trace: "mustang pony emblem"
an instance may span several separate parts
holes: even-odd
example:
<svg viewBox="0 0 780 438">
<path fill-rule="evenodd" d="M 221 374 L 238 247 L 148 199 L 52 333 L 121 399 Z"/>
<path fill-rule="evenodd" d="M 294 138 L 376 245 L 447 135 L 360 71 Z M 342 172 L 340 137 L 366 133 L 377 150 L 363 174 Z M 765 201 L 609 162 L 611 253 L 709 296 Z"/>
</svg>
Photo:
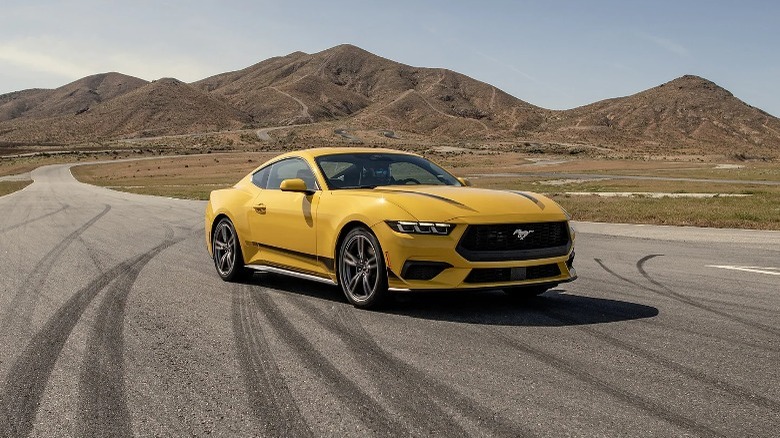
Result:
<svg viewBox="0 0 780 438">
<path fill-rule="evenodd" d="M 523 240 L 532 233 L 535 231 L 533 230 L 524 230 L 519 228 L 515 230 L 512 234 L 520 240 Z"/>
</svg>

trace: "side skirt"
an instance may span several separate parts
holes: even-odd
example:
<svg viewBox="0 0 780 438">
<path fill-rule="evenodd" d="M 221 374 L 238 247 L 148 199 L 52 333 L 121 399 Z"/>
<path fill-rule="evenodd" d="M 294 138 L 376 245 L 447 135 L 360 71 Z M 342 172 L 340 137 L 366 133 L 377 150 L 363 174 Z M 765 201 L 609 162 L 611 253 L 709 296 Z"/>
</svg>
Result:
<svg viewBox="0 0 780 438">
<path fill-rule="evenodd" d="M 252 269 L 257 271 L 284 275 L 302 279 L 332 285 L 338 285 L 331 278 L 326 278 L 311 274 L 300 272 L 279 267 L 264 265 L 247 265 L 246 268 Z"/>
</svg>

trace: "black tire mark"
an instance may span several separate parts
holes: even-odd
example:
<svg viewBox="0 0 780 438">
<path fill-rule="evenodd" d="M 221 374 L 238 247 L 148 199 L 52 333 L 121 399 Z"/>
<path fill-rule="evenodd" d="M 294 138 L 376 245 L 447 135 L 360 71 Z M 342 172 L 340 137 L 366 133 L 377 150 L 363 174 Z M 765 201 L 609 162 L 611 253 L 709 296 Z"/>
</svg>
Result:
<svg viewBox="0 0 780 438">
<path fill-rule="evenodd" d="M 342 307 L 337 313 L 338 321 L 327 315 L 320 309 L 309 302 L 295 299 L 292 303 L 344 342 L 356 362 L 364 366 L 377 381 L 377 386 L 383 388 L 388 397 L 410 422 L 427 428 L 422 435 L 431 436 L 465 436 L 469 434 L 442 410 L 437 405 L 434 400 L 452 405 L 464 416 L 472 420 L 482 428 L 488 429 L 493 436 L 519 437 L 532 435 L 529 430 L 524 430 L 489 410 L 479 405 L 448 386 L 429 378 L 425 373 L 411 366 L 394 356 L 385 352 L 362 327 L 352 312 L 351 307 Z"/>
<path fill-rule="evenodd" d="M 627 312 L 603 307 L 583 302 L 580 306 L 584 308 L 590 309 L 625 320 L 631 320 L 635 323 L 663 328 L 665 330 L 670 330 L 711 339 L 726 343 L 732 345 L 739 345 L 769 352 L 780 352 L 780 349 L 764 344 L 755 343 L 741 339 L 737 339 L 729 338 L 713 334 L 667 324 L 654 319 L 632 319 L 633 315 Z"/>
<path fill-rule="evenodd" d="M 67 236 L 48 252 L 35 267 L 22 287 L 12 299 L 8 310 L 3 317 L 0 327 L 0 333 L 9 333 L 11 327 L 15 326 L 24 330 L 29 330 L 32 325 L 31 318 L 37 306 L 41 294 L 40 290 L 47 278 L 55 262 L 70 244 L 111 210 L 111 205 L 106 205 L 103 211 Z"/>
<path fill-rule="evenodd" d="M 498 341 L 507 347 L 512 348 L 532 356 L 545 364 L 592 386 L 625 404 L 632 406 L 650 415 L 663 420 L 675 426 L 692 432 L 701 436 L 709 436 L 726 437 L 707 425 L 697 422 L 643 397 L 631 393 L 621 388 L 612 385 L 606 381 L 591 374 L 559 357 L 535 348 L 496 329 L 482 328 L 481 330 L 493 340 Z"/>
<path fill-rule="evenodd" d="M 232 320 L 238 359 L 241 367 L 247 389 L 250 407 L 262 429 L 263 436 L 294 437 L 309 437 L 313 435 L 290 392 L 268 346 L 262 326 L 256 315 L 256 309 L 251 303 L 249 286 L 241 285 L 233 290 L 232 303 Z"/>
<path fill-rule="evenodd" d="M 678 373 L 722 391 L 743 402 L 752 404 L 780 413 L 780 403 L 767 397 L 755 394 L 740 386 L 716 378 L 703 371 L 697 370 L 678 363 L 670 359 L 617 338 L 591 327 L 584 326 L 582 321 L 572 315 L 549 309 L 541 311 L 537 310 L 535 313 L 574 327 L 578 330 L 586 333 L 608 344 L 644 358 L 649 361 L 673 370 Z"/>
<path fill-rule="evenodd" d="M 118 265 L 99 276 L 77 292 L 63 304 L 33 337 L 11 367 L 6 377 L 6 382 L 0 397 L 0 411 L 4 412 L 7 421 L 0 425 L 0 436 L 26 437 L 31 432 L 44 390 L 59 355 L 71 332 L 83 313 L 98 293 L 114 281 L 126 282 L 127 277 L 138 271 L 168 244 L 163 244 L 146 253 Z"/>
<path fill-rule="evenodd" d="M 79 396 L 77 420 L 77 429 L 86 437 L 132 437 L 131 417 L 127 404 L 124 388 L 124 342 L 123 331 L 126 302 L 132 287 L 146 264 L 159 253 L 182 240 L 173 240 L 173 231 L 169 229 L 162 244 L 155 248 L 149 259 L 132 267 L 109 286 L 98 308 L 87 342 L 83 358 L 79 382 Z"/>
<path fill-rule="evenodd" d="M 63 204 L 62 207 L 56 210 L 38 217 L 31 219 L 26 219 L 22 222 L 2 229 L 0 229 L 0 233 L 4 233 L 13 230 L 47 218 L 63 211 L 69 208 L 70 206 L 66 204 Z"/>
<path fill-rule="evenodd" d="M 334 364 L 310 342 L 306 338 L 293 324 L 286 319 L 274 301 L 267 296 L 263 288 L 252 294 L 257 308 L 268 320 L 275 331 L 295 352 L 302 360 L 302 364 L 308 368 L 311 372 L 321 377 L 325 383 L 331 386 L 332 391 L 340 400 L 345 408 L 351 411 L 355 416 L 361 422 L 376 435 L 386 437 L 409 436 L 409 432 L 405 425 L 400 422 L 380 404 L 360 388 L 357 384 L 336 368 Z"/>
<path fill-rule="evenodd" d="M 651 254 L 644 257 L 637 262 L 636 266 L 641 275 L 654 285 L 662 290 L 657 290 L 648 288 L 656 293 L 676 300 L 702 310 L 721 316 L 725 318 L 765 332 L 774 335 L 780 335 L 780 330 L 760 323 L 736 316 L 720 310 L 700 303 L 690 298 L 676 292 L 651 277 L 644 267 L 645 263 L 650 260 L 663 255 L 659 254 Z"/>
</svg>

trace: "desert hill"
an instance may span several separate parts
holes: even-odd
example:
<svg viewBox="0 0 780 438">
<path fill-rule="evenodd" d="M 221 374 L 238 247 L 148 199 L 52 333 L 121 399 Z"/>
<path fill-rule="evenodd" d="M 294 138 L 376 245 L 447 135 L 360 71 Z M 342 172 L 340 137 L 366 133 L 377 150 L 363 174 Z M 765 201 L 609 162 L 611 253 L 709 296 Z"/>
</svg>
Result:
<svg viewBox="0 0 780 438">
<path fill-rule="evenodd" d="M 21 91 L 0 96 L 0 122 L 18 118 L 33 119 L 40 119 L 78 113 L 85 111 L 103 101 L 108 101 L 147 84 L 147 81 L 134 77 L 112 72 L 94 75 L 83 78 L 53 90 L 46 90 L 38 89 Z"/>
<path fill-rule="evenodd" d="M 416 68 L 383 58 L 351 45 L 341 45 L 312 55 L 296 52 L 284 57 L 273 58 L 240 71 L 218 75 L 192 84 L 218 96 L 268 125 L 308 123 L 351 117 L 359 124 L 368 127 L 401 130 L 438 135 L 487 137 L 510 135 L 516 131 L 533 130 L 541 124 L 547 111 L 524 102 L 489 85 L 445 69 Z"/>
<path fill-rule="evenodd" d="M 555 111 L 534 106 L 485 83 L 446 69 L 412 67 L 381 57 L 351 45 L 341 45 L 313 54 L 298 52 L 265 60 L 247 68 L 210 77 L 189 84 L 166 78 L 151 82 L 118 73 L 105 73 L 84 78 L 54 90 L 32 89 L 0 95 L 0 144 L 69 143 L 282 126 L 311 125 L 332 121 L 355 130 L 391 130 L 436 142 L 477 141 L 539 142 L 596 145 L 618 150 L 691 153 L 704 150 L 733 155 L 780 156 L 780 119 L 746 104 L 716 84 L 696 76 L 685 76 L 630 96 L 605 100 L 571 110 Z M 339 139 L 327 137 L 325 142 Z"/>
<path fill-rule="evenodd" d="M 142 137 L 217 131 L 229 129 L 239 129 L 252 122 L 251 117 L 192 86 L 172 78 L 163 78 L 140 86 L 103 101 L 91 101 L 91 92 L 75 86 L 74 97 L 58 105 L 64 109 L 60 115 L 45 117 L 22 116 L 0 125 L 1 138 L 7 142 L 26 144 L 37 142 L 45 143 Z M 51 102 L 60 103 L 54 99 L 50 99 L 37 106 L 53 107 Z M 72 108 L 83 108 L 74 112 Z M 93 106 L 85 106 L 89 102 Z"/>
<path fill-rule="evenodd" d="M 699 148 L 703 146 L 723 150 L 738 148 L 754 148 L 762 150 L 780 149 L 780 119 L 745 103 L 714 83 L 698 76 L 687 75 L 630 96 L 605 100 L 559 113 L 546 127 L 549 137 L 561 140 L 574 140 L 588 143 L 653 145 L 673 149 Z"/>
</svg>

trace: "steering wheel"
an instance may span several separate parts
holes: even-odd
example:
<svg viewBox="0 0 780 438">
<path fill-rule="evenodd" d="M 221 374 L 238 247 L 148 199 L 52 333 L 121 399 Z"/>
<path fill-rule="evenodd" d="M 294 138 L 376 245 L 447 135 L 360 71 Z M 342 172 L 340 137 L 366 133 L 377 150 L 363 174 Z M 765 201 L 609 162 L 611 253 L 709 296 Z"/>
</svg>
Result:
<svg viewBox="0 0 780 438">
<path fill-rule="evenodd" d="M 402 185 L 410 184 L 411 183 L 419 185 L 421 184 L 417 179 L 413 178 L 402 178 L 404 179 L 395 180 L 395 183 Z"/>
</svg>

